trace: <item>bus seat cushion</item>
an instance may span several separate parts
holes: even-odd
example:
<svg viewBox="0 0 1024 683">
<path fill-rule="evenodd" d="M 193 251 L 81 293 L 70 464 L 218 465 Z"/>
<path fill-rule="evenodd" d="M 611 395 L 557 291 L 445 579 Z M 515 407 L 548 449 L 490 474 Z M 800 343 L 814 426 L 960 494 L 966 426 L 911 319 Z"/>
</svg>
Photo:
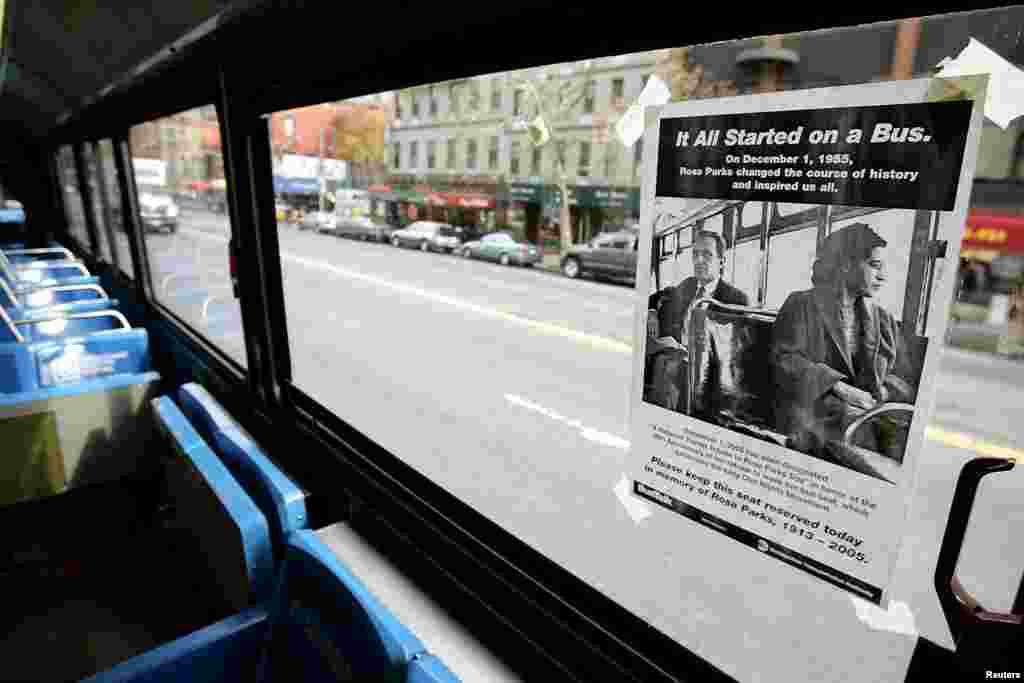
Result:
<svg viewBox="0 0 1024 683">
<path fill-rule="evenodd" d="M 84 683 L 176 683 L 183 680 L 192 683 L 213 683 L 221 681 L 243 681 L 254 680 L 267 625 L 268 615 L 266 606 L 255 606 L 121 663 L 110 669 L 86 679 Z"/>
<path fill-rule="evenodd" d="M 335 680 L 325 672 L 346 673 L 354 680 L 403 678 L 414 657 L 427 651 L 421 641 L 405 626 L 394 617 L 309 529 L 291 532 L 287 540 L 285 566 L 285 599 L 271 641 L 271 659 L 275 680 L 282 679 L 295 660 L 303 661 L 306 668 L 299 673 L 303 680 Z"/>
</svg>

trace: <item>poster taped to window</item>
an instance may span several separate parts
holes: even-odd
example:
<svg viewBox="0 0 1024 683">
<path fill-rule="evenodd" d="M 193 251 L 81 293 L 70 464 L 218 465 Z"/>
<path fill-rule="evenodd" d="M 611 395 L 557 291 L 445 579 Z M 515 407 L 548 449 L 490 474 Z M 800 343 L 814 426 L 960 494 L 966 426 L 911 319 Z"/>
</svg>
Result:
<svg viewBox="0 0 1024 683">
<path fill-rule="evenodd" d="M 959 251 L 973 174 L 982 112 L 968 94 L 954 99 L 933 79 L 913 80 L 678 103 L 664 107 L 646 132 L 632 401 L 633 494 L 654 503 L 656 514 L 677 514 L 681 525 L 701 524 L 747 546 L 770 562 L 780 561 L 873 603 L 882 605 L 901 543 L 957 272 L 945 262 Z"/>
</svg>

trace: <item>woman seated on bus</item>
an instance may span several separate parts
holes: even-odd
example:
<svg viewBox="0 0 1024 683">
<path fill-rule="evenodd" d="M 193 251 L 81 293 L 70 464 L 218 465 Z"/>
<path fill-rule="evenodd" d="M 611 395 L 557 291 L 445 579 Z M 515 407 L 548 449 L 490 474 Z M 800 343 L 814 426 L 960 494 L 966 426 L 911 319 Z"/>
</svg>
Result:
<svg viewBox="0 0 1024 683">
<path fill-rule="evenodd" d="M 839 447 L 844 430 L 857 416 L 886 401 L 912 403 L 916 395 L 916 378 L 897 319 L 873 299 L 886 282 L 884 252 L 887 243 L 865 223 L 856 223 L 836 231 L 825 240 L 813 266 L 812 289 L 790 293 L 773 326 L 772 359 L 776 391 L 776 429 L 787 436 L 787 446 L 834 462 L 847 460 Z M 902 462 L 907 429 L 891 417 L 881 417 L 859 429 L 853 443 Z"/>
</svg>

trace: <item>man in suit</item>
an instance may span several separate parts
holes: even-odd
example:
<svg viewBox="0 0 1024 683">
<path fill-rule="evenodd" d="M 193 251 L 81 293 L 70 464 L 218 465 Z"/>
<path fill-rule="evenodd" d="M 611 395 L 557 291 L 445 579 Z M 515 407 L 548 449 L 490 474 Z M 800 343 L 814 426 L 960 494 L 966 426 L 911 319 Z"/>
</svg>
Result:
<svg viewBox="0 0 1024 683">
<path fill-rule="evenodd" d="M 746 293 L 721 279 L 726 253 L 725 241 L 719 234 L 708 231 L 696 231 L 691 252 L 694 274 L 673 287 L 668 288 L 652 296 L 649 305 L 645 371 L 650 376 L 645 378 L 645 400 L 672 410 L 684 411 L 687 370 L 687 346 L 690 314 L 694 304 L 702 299 L 711 298 L 725 304 L 750 305 Z"/>
</svg>

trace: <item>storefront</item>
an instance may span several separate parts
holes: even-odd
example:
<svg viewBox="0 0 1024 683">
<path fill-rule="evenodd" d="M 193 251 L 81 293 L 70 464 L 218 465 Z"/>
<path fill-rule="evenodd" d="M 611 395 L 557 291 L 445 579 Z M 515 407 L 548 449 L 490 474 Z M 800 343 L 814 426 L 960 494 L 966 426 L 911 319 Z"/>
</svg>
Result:
<svg viewBox="0 0 1024 683">
<path fill-rule="evenodd" d="M 321 188 L 320 179 L 313 177 L 302 177 L 282 176 L 274 175 L 273 179 L 275 195 L 292 206 L 306 210 L 316 210 L 319 205 L 319 197 Z"/>
<path fill-rule="evenodd" d="M 1007 213 L 989 209 L 974 209 L 969 212 L 960 255 L 961 300 L 972 303 L 987 303 L 992 294 L 1007 294 L 1024 275 L 1024 215 Z"/>
</svg>

